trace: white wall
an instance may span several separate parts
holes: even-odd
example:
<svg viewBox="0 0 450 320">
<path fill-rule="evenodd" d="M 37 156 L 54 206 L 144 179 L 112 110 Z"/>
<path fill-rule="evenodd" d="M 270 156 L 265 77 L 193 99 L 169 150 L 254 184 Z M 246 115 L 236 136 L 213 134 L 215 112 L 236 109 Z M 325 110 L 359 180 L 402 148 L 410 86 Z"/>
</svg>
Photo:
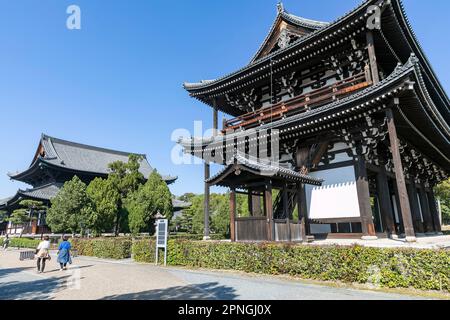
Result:
<svg viewBox="0 0 450 320">
<path fill-rule="evenodd" d="M 306 186 L 306 191 L 308 210 L 310 219 L 328 219 L 351 218 L 359 218 L 360 214 L 354 166 L 320 171 L 309 174 L 316 178 L 320 178 L 325 180 L 322 187 Z"/>
</svg>

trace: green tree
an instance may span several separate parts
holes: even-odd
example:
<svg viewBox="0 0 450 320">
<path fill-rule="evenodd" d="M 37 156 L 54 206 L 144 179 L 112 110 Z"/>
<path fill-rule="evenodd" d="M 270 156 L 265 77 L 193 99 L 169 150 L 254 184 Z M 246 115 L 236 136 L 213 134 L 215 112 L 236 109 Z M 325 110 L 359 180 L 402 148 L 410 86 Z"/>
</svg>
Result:
<svg viewBox="0 0 450 320">
<path fill-rule="evenodd" d="M 0 223 L 3 223 L 7 221 L 7 212 L 5 211 L 0 211 Z"/>
<path fill-rule="evenodd" d="M 91 230 L 93 231 L 94 235 L 99 235 L 104 232 L 110 232 L 114 227 L 115 219 L 119 210 L 118 203 L 119 205 L 120 195 L 117 190 L 113 185 L 110 180 L 97 178 L 91 182 L 87 188 L 86 193 L 92 204 L 92 211 L 88 218 L 88 223 Z"/>
<path fill-rule="evenodd" d="M 27 224 L 31 221 L 31 216 L 30 218 L 29 214 L 26 209 L 22 208 L 14 211 L 8 219 L 12 224 L 16 225 L 20 225 L 24 227 Z M 21 229 L 20 238 L 23 236 L 24 228 Z"/>
<path fill-rule="evenodd" d="M 130 194 L 138 190 L 141 185 L 145 183 L 145 178 L 139 170 L 140 168 L 140 163 L 142 160 L 142 156 L 131 154 L 127 163 L 120 161 L 113 162 L 109 166 L 111 172 L 108 177 L 108 181 L 120 196 L 118 199 L 117 206 L 118 209 L 116 213 L 115 224 L 115 232 L 116 236 L 119 235 L 120 231 L 127 227 L 127 218 L 126 216 L 127 212 L 124 207 L 124 203 L 128 196 Z"/>
<path fill-rule="evenodd" d="M 19 204 L 20 208 L 14 211 L 11 215 L 7 220 L 16 225 L 21 225 L 25 227 L 25 225 L 38 218 L 33 214 L 37 211 L 46 209 L 42 202 L 38 201 L 30 200 L 22 200 Z M 22 237 L 24 231 L 23 227 L 19 237 Z"/>
<path fill-rule="evenodd" d="M 443 222 L 447 224 L 450 223 L 450 179 L 445 181 L 438 185 L 435 189 L 436 197 L 440 200 L 441 204 L 442 216 Z"/>
<path fill-rule="evenodd" d="M 224 237 L 229 237 L 230 233 L 230 199 L 229 201 L 230 193 L 222 195 L 223 194 L 213 194 L 211 197 L 212 210 L 211 213 L 211 224 L 210 228 L 212 233 L 221 235 Z"/>
<path fill-rule="evenodd" d="M 71 181 L 66 182 L 56 197 L 51 200 L 51 207 L 48 211 L 47 216 L 47 222 L 53 232 L 65 232 L 69 231 L 73 234 L 81 231 L 82 235 L 87 228 L 89 228 L 91 220 L 90 217 L 93 211 L 92 204 L 86 192 L 87 188 L 86 184 L 81 181 L 76 175 Z"/>
<path fill-rule="evenodd" d="M 151 231 L 154 220 L 154 218 L 158 212 L 170 220 L 173 213 L 172 200 L 172 196 L 167 185 L 160 175 L 155 171 L 153 171 L 147 182 L 136 191 L 130 194 L 126 201 L 126 208 L 129 214 L 129 224 L 131 232 L 136 235 L 143 230 Z"/>
</svg>

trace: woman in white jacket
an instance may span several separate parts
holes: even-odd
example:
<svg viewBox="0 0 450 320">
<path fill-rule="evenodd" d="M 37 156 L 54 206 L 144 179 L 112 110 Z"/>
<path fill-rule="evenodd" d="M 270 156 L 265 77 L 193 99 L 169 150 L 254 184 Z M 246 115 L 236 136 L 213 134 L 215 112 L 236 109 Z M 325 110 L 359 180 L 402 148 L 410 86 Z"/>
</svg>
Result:
<svg viewBox="0 0 450 320">
<path fill-rule="evenodd" d="M 37 252 L 37 272 L 39 273 L 43 273 L 45 269 L 46 261 L 46 260 L 50 260 L 50 256 L 49 252 L 50 248 L 50 240 L 49 236 L 45 236 L 43 242 L 42 240 L 36 250 Z"/>
</svg>

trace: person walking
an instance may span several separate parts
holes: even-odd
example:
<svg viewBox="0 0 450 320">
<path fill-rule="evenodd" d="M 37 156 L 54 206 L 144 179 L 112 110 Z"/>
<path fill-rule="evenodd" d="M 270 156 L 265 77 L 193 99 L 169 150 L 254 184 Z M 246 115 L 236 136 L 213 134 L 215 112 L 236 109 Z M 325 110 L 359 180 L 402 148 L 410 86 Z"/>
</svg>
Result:
<svg viewBox="0 0 450 320">
<path fill-rule="evenodd" d="M 45 236 L 43 241 L 41 241 L 36 250 L 37 254 L 37 272 L 40 273 L 44 273 L 45 268 L 46 264 L 46 261 L 51 259 L 49 252 L 50 248 L 50 240 L 49 236 Z"/>
<path fill-rule="evenodd" d="M 10 242 L 9 235 L 5 235 L 7 236 L 4 238 L 2 246 L 3 246 L 3 250 L 7 251 L 6 250 L 8 249 Z"/>
<path fill-rule="evenodd" d="M 70 255 L 71 245 L 69 241 L 67 236 L 64 236 L 63 240 L 64 241 L 60 243 L 58 250 L 58 262 L 60 265 L 60 271 L 66 270 L 67 268 L 67 264 L 70 263 L 71 265 L 71 257 Z"/>
</svg>

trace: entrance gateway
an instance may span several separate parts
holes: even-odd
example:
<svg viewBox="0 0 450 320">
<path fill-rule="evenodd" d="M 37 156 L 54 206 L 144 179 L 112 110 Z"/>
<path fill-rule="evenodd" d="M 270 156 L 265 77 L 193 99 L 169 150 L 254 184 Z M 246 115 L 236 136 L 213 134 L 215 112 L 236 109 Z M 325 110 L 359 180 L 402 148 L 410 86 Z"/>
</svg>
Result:
<svg viewBox="0 0 450 320">
<path fill-rule="evenodd" d="M 205 237 L 209 238 L 210 198 L 210 186 L 220 185 L 230 188 L 230 206 L 231 232 L 233 241 L 303 241 L 307 236 L 322 237 L 376 239 L 382 237 L 402 237 L 414 242 L 417 235 L 442 233 L 433 187 L 448 178 L 450 170 L 450 102 L 412 31 L 400 0 L 368 0 L 332 23 L 316 21 L 292 15 L 280 3 L 276 18 L 263 44 L 246 67 L 217 79 L 183 84 L 189 95 L 212 108 L 215 133 L 212 138 L 183 138 L 179 141 L 186 153 L 205 159 Z M 279 146 L 279 157 L 271 163 L 262 163 L 254 153 L 269 149 L 273 143 Z M 250 217 L 243 217 L 236 207 L 236 193 L 248 195 Z M 379 28 L 368 28 L 367 24 L 376 5 L 381 13 Z M 215 176 L 211 176 L 210 163 L 224 165 L 225 169 Z M 266 164 L 276 171 L 270 176 L 264 173 Z M 219 130 L 219 111 L 226 116 Z M 272 131 L 278 131 L 277 142 L 273 140 Z M 214 154 L 214 158 L 207 160 L 207 154 Z"/>
</svg>

